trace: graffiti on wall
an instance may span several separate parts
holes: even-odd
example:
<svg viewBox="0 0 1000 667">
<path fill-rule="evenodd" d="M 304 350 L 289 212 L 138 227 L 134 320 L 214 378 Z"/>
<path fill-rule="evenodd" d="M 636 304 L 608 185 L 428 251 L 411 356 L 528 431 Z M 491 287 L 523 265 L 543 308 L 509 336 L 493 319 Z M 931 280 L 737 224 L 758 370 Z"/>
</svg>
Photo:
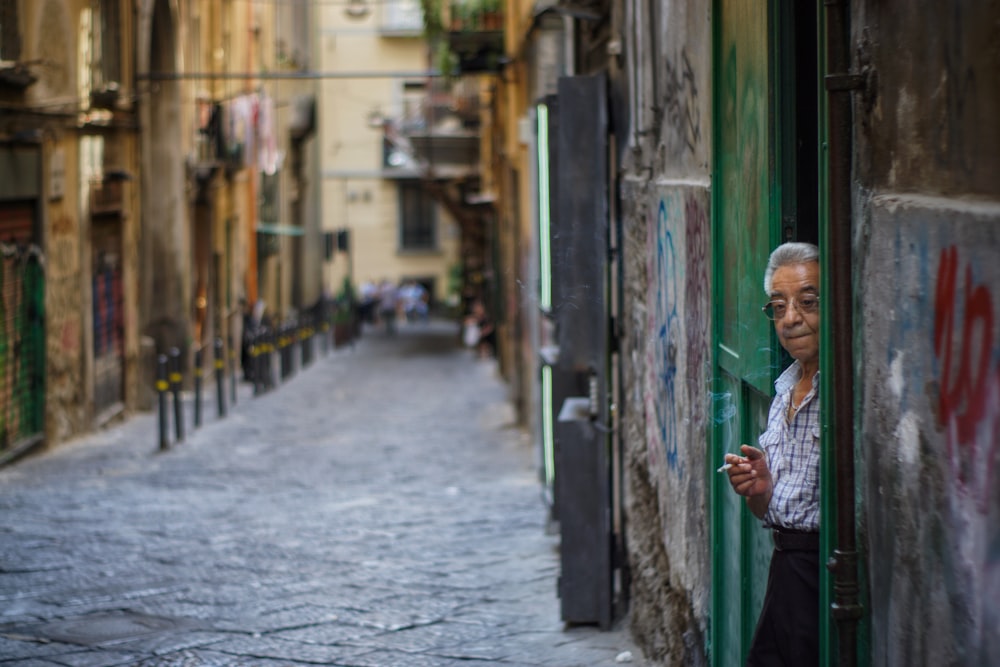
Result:
<svg viewBox="0 0 1000 667">
<path fill-rule="evenodd" d="M 972 264 L 967 262 L 961 274 L 959 253 L 955 245 L 941 249 L 934 305 L 934 350 L 939 366 L 937 415 L 940 425 L 944 427 L 947 462 L 951 479 L 957 492 L 973 501 L 978 512 L 985 513 L 997 462 L 997 453 L 1000 446 L 1000 370 L 993 353 L 994 330 L 993 297 L 988 286 L 974 281 Z"/>
<path fill-rule="evenodd" d="M 701 141 L 701 134 L 699 110 L 699 91 L 694 71 L 686 50 L 682 50 L 677 60 L 667 60 L 664 66 L 665 89 L 664 94 L 664 107 L 666 123 L 674 132 L 689 152 L 694 153 L 696 148 Z"/>
<path fill-rule="evenodd" d="M 696 428 L 703 428 L 706 422 L 706 406 L 702 394 L 708 384 L 710 356 L 709 344 L 710 328 L 710 271 L 709 238 L 710 232 L 707 208 L 702 200 L 690 195 L 685 203 L 685 260 L 686 272 L 685 307 L 685 326 L 687 341 L 687 369 L 686 382 L 688 401 L 692 422 Z"/>
<path fill-rule="evenodd" d="M 995 528 L 990 528 L 990 504 L 995 495 L 996 470 L 1000 453 L 1000 373 L 993 306 L 994 297 L 989 286 L 976 280 L 974 262 L 964 259 L 955 245 L 940 249 L 934 303 L 933 346 L 937 372 L 937 420 L 944 434 L 944 463 L 949 513 L 946 519 L 956 558 L 949 578 L 965 602 L 968 623 L 964 641 L 974 646 L 980 643 L 984 627 L 989 625 L 990 588 L 997 585 L 1000 556 L 997 552 Z"/>
<path fill-rule="evenodd" d="M 996 664 L 998 645 L 989 647 L 1000 617 L 1000 533 L 1000 337 L 997 267 L 988 230 L 993 218 L 993 208 L 951 207 L 893 196 L 878 200 L 872 239 L 874 279 L 868 282 L 864 376 L 874 392 L 864 403 L 865 452 L 861 456 L 868 461 L 868 514 L 873 617 L 885 626 L 888 638 L 878 650 L 903 657 L 933 650 L 961 658 L 934 661 L 958 664 Z M 921 643 L 927 624 L 947 628 L 945 643 Z"/>
<path fill-rule="evenodd" d="M 645 359 L 645 403 L 647 418 L 647 442 L 651 467 L 662 467 L 680 479 L 686 474 L 684 444 L 690 440 L 691 429 L 703 429 L 706 422 L 707 408 L 705 394 L 709 375 L 710 295 L 710 250 L 707 206 L 702 196 L 690 193 L 686 195 L 670 194 L 660 198 L 655 209 L 655 218 L 647 221 L 648 238 L 647 273 L 649 280 Z"/>
<path fill-rule="evenodd" d="M 646 385 L 647 440 L 652 468 L 665 461 L 667 469 L 678 476 L 683 476 L 683 469 L 680 462 L 677 426 L 676 386 L 678 343 L 680 337 L 678 308 L 680 272 L 671 223 L 676 225 L 681 213 L 677 200 L 673 196 L 660 200 L 655 221 L 649 221 L 647 227 L 651 234 L 648 272 L 650 288 L 647 330 L 650 334 L 646 362 Z"/>
</svg>

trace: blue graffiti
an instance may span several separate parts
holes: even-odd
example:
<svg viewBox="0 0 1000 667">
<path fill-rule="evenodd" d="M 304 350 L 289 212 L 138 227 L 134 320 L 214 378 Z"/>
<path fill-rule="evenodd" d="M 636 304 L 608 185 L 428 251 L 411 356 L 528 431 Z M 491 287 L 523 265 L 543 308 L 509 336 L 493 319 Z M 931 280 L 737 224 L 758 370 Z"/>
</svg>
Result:
<svg viewBox="0 0 1000 667">
<path fill-rule="evenodd" d="M 667 229 L 668 213 L 666 204 L 661 198 L 658 214 L 656 240 L 657 251 L 656 262 L 657 297 L 654 306 L 654 321 L 660 323 L 657 333 L 655 355 L 660 370 L 657 376 L 656 400 L 657 419 L 669 469 L 682 478 L 684 470 L 679 460 L 679 450 L 675 383 L 677 372 L 677 346 L 679 316 L 677 310 L 679 277 L 676 253 L 671 232 Z"/>
</svg>

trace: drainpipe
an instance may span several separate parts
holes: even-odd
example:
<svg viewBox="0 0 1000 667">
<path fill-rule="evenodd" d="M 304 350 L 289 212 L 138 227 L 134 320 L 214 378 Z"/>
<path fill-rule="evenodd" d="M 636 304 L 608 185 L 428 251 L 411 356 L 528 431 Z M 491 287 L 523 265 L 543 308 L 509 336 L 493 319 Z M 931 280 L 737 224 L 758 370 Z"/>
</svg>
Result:
<svg viewBox="0 0 1000 667">
<path fill-rule="evenodd" d="M 848 6 L 846 0 L 825 0 L 827 69 L 825 84 L 828 93 L 829 147 L 829 237 L 830 279 L 833 359 L 833 438 L 836 478 L 836 547 L 827 565 L 835 577 L 831 613 L 837 625 L 839 666 L 852 667 L 857 664 L 857 628 L 862 609 L 859 602 L 858 559 L 855 530 L 854 420 L 853 415 L 854 387 L 853 330 L 851 171 L 852 149 L 852 90 L 862 87 L 862 76 L 850 74 Z"/>
</svg>

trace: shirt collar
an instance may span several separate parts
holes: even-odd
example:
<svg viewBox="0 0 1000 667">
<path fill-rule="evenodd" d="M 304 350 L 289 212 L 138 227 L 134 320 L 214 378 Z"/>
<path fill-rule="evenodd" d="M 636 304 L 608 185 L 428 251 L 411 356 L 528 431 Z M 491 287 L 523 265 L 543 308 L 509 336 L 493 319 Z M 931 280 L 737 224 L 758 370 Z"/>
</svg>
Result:
<svg viewBox="0 0 1000 667">
<path fill-rule="evenodd" d="M 774 382 L 776 394 L 780 395 L 786 393 L 792 389 L 801 376 L 802 370 L 800 362 L 795 360 Z M 812 379 L 812 392 L 818 391 L 820 374 L 818 370 Z"/>
</svg>

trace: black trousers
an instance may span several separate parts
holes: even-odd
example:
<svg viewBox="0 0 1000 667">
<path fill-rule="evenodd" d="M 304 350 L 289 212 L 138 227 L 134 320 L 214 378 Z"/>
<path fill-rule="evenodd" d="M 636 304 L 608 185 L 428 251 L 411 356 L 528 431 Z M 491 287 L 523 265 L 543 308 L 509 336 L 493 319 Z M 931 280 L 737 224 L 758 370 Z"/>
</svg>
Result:
<svg viewBox="0 0 1000 667">
<path fill-rule="evenodd" d="M 814 550 L 784 551 L 775 549 L 772 556 L 763 606 L 755 631 L 746 663 L 747 667 L 811 667 L 819 664 L 819 552 Z"/>
</svg>

